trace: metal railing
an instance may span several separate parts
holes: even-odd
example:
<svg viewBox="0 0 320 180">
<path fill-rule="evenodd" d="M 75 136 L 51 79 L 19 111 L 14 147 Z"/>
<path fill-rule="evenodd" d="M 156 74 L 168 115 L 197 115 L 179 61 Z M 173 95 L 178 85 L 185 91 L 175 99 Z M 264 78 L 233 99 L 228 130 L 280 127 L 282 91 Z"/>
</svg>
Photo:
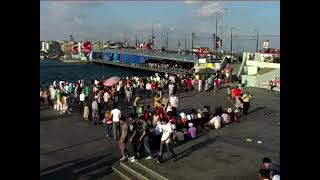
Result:
<svg viewBox="0 0 320 180">
<path fill-rule="evenodd" d="M 109 61 L 99 60 L 92 60 L 91 62 L 101 63 L 105 64 L 109 64 L 113 65 L 126 67 L 133 68 L 149 70 L 158 72 L 162 72 L 167 73 L 165 72 L 172 74 L 191 74 L 194 72 L 191 70 L 186 69 L 171 67 L 151 67 L 147 64 L 136 64 L 132 63 L 118 62 Z"/>
<path fill-rule="evenodd" d="M 117 49 L 106 49 L 104 50 L 94 50 L 94 52 L 104 52 L 115 53 L 126 54 L 139 55 L 151 58 L 164 59 L 172 60 L 189 62 L 193 63 L 199 59 L 197 57 L 193 55 L 189 55 L 177 53 L 172 53 L 162 52 L 143 50 L 137 50 L 121 49 L 123 50 Z"/>
</svg>

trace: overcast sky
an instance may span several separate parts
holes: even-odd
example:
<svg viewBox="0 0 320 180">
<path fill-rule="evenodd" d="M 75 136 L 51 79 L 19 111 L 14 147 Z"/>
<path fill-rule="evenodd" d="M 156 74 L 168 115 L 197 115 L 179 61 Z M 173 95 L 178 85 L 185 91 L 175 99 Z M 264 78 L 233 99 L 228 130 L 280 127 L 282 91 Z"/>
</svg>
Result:
<svg viewBox="0 0 320 180">
<path fill-rule="evenodd" d="M 280 1 L 267 1 L 263 2 L 253 1 L 158 1 L 152 2 L 140 1 L 41 1 L 40 32 L 40 40 L 68 39 L 71 33 L 76 40 L 103 40 L 124 41 L 125 35 L 130 42 L 134 44 L 135 36 L 141 41 L 146 41 L 151 35 L 152 25 L 154 28 L 154 34 L 156 37 L 156 47 L 164 46 L 164 41 L 165 35 L 168 31 L 169 37 L 169 48 L 177 48 L 180 41 L 180 48 L 184 49 L 184 38 L 186 33 L 187 39 L 187 48 L 191 48 L 191 33 L 194 31 L 199 38 L 193 42 L 195 46 L 209 47 L 212 48 L 212 34 L 215 33 L 215 20 L 218 16 L 218 36 L 222 36 L 224 50 L 230 50 L 230 27 L 237 28 L 233 30 L 233 49 L 243 51 L 254 51 L 256 46 L 255 37 L 256 33 L 255 29 L 259 31 L 260 37 L 259 45 L 260 49 L 264 40 L 268 39 L 272 48 L 280 48 Z M 221 9 L 227 7 L 227 11 Z"/>
</svg>

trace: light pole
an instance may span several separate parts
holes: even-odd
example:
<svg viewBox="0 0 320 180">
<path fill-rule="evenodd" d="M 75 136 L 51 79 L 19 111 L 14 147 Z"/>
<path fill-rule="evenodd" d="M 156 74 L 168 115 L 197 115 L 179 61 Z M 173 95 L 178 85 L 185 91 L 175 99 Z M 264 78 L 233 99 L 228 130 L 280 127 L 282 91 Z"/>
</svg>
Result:
<svg viewBox="0 0 320 180">
<path fill-rule="evenodd" d="M 153 22 L 152 21 L 152 26 L 151 39 L 152 44 L 153 44 L 154 30 L 154 23 L 161 22 L 158 20 Z"/>
<path fill-rule="evenodd" d="M 217 50 L 217 33 L 218 19 L 218 13 L 223 10 L 227 11 L 230 10 L 226 8 L 223 8 L 219 9 L 216 13 L 216 28 L 214 40 L 214 46 L 216 52 Z"/>
<path fill-rule="evenodd" d="M 230 47 L 231 45 L 230 49 L 231 57 L 232 55 L 233 48 L 232 50 L 233 47 L 232 46 L 233 39 L 232 30 L 235 29 L 237 29 L 232 27 L 230 28 L 231 32 L 231 40 L 230 44 L 231 42 Z"/>
<path fill-rule="evenodd" d="M 256 52 L 260 51 L 259 50 L 259 33 L 258 29 L 252 29 L 253 31 L 257 33 L 256 36 Z"/>
</svg>

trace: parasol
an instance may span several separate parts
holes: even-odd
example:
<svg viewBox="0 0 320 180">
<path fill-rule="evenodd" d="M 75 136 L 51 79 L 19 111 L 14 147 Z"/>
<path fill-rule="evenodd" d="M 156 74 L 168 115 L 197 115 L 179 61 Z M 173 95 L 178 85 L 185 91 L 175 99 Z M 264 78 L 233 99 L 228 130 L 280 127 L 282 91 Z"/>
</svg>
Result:
<svg viewBox="0 0 320 180">
<path fill-rule="evenodd" d="M 112 77 L 103 82 L 103 85 L 106 86 L 112 86 L 116 84 L 120 81 L 120 77 L 115 76 L 113 77 Z"/>
</svg>

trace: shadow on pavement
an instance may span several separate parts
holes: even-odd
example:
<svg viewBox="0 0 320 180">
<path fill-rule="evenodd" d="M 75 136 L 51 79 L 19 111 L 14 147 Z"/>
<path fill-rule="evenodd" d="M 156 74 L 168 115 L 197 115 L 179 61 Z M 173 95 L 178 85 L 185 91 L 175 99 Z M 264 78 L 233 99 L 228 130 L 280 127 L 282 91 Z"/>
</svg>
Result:
<svg viewBox="0 0 320 180">
<path fill-rule="evenodd" d="M 178 161 L 183 158 L 188 156 L 194 152 L 199 150 L 212 143 L 217 141 L 216 137 L 214 138 L 209 138 L 192 146 L 189 148 L 177 154 L 178 156 Z"/>
<path fill-rule="evenodd" d="M 110 156 L 113 154 L 111 153 L 102 156 L 98 156 L 90 159 L 83 160 L 79 159 L 73 160 L 75 161 L 70 161 L 44 169 L 40 171 L 40 179 L 43 180 L 65 180 L 63 179 L 70 180 L 77 179 L 80 177 L 84 176 L 88 178 L 89 179 L 97 179 L 105 176 L 111 173 L 112 173 L 111 165 L 118 160 L 116 157 Z M 72 164 L 70 165 L 65 167 L 61 167 L 67 164 Z M 93 173 L 91 174 L 88 173 Z"/>
<path fill-rule="evenodd" d="M 254 113 L 258 111 L 266 108 L 266 106 L 261 106 L 263 107 L 258 107 L 254 109 L 253 110 L 248 112 L 248 114 L 250 114 Z"/>
</svg>

